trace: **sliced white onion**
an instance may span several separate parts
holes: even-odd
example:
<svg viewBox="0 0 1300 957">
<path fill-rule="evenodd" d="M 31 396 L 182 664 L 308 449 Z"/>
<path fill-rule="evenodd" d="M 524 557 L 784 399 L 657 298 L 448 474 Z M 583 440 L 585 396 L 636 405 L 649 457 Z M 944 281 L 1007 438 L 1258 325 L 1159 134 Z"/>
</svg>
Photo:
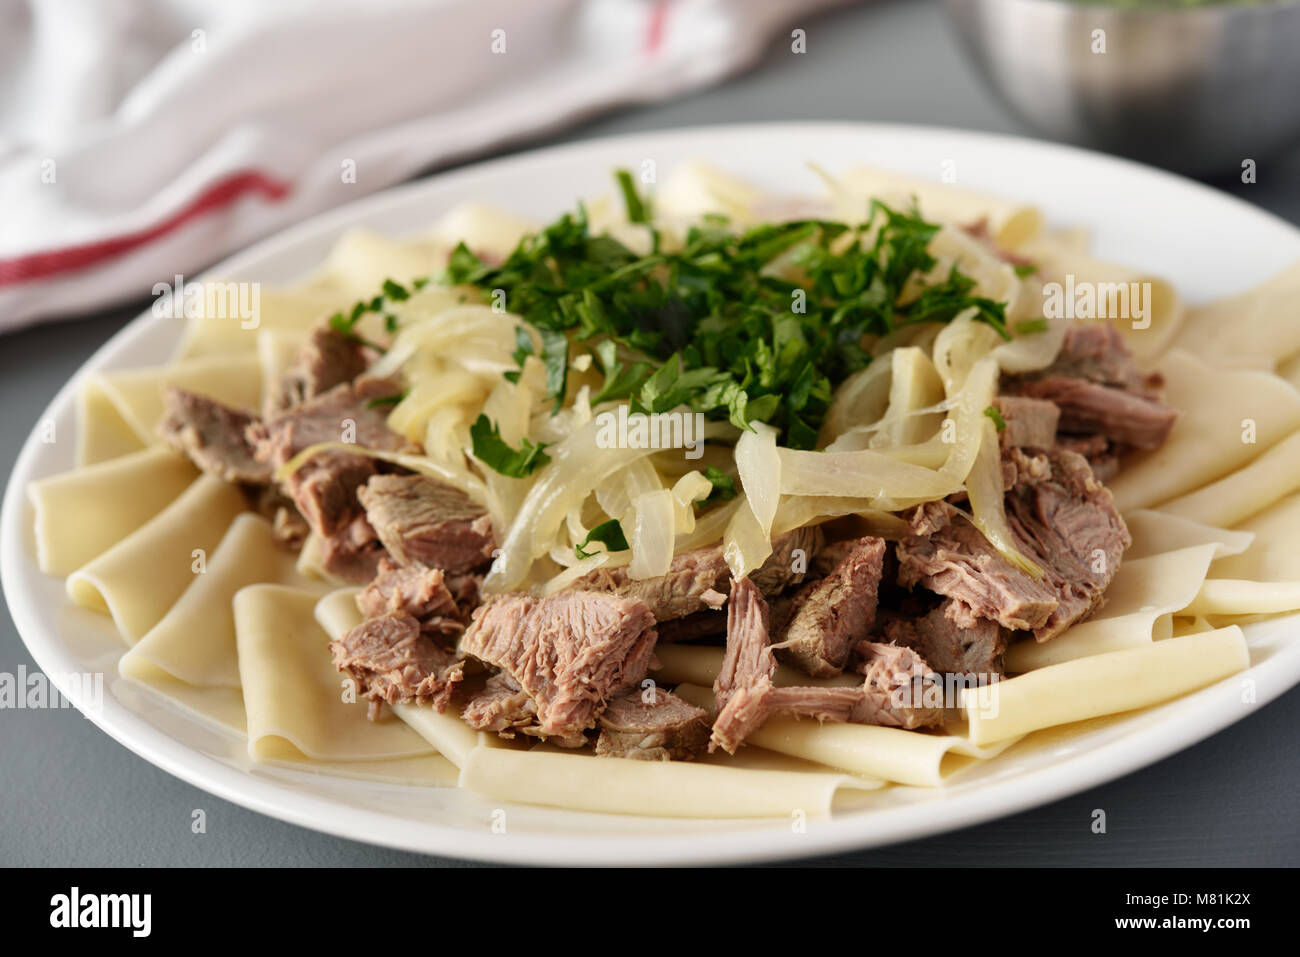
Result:
<svg viewBox="0 0 1300 957">
<path fill-rule="evenodd" d="M 628 540 L 632 555 L 628 570 L 630 577 L 637 580 L 661 576 L 667 573 L 673 559 L 674 541 L 674 517 L 672 492 L 667 488 L 641 493 L 633 501 L 631 520 Z"/>
<path fill-rule="evenodd" d="M 1042 577 L 1044 570 L 1018 550 L 1006 519 L 1005 502 L 1000 463 L 999 441 L 995 424 L 987 417 L 981 431 L 982 437 L 976 459 L 966 481 L 974 524 L 999 553 L 1015 566 L 1036 578 Z"/>
<path fill-rule="evenodd" d="M 770 534 L 765 530 L 744 496 L 737 499 L 740 503 L 727 526 L 723 539 L 724 556 L 733 577 L 738 580 L 761 566 L 771 554 L 772 550 Z"/>
<path fill-rule="evenodd" d="M 983 424 L 991 421 L 985 413 L 996 395 L 999 370 L 996 360 L 986 355 L 973 364 L 956 399 L 951 417 L 953 442 L 951 453 L 939 471 L 956 483 L 963 483 L 973 464 L 984 433 Z M 940 429 L 941 440 L 945 435 L 944 428 Z"/>
<path fill-rule="evenodd" d="M 908 529 L 907 523 L 897 516 L 889 512 L 867 507 L 863 499 L 854 497 L 806 497 L 784 497 L 773 530 L 773 535 L 779 535 L 798 528 L 832 518 L 853 515 L 861 517 L 866 523 L 872 534 L 892 539 L 900 538 Z"/>
<path fill-rule="evenodd" d="M 991 353 L 1003 340 L 990 326 L 976 320 L 978 311 L 973 307 L 958 315 L 936 338 L 933 349 L 933 364 L 943 382 L 947 396 L 953 397 L 961 390 L 969 373 L 977 362 Z"/>
<path fill-rule="evenodd" d="M 819 434 L 819 444 L 823 446 L 833 442 L 837 437 L 856 427 L 869 425 L 878 421 L 885 413 L 888 406 L 892 367 L 890 362 L 873 362 L 865 368 L 851 375 L 837 388 Z"/>
<path fill-rule="evenodd" d="M 608 476 L 652 453 L 652 449 L 602 448 L 597 442 L 598 424 L 594 421 L 577 428 L 571 435 L 546 450 L 552 461 L 534 474 L 532 486 L 506 532 L 500 552 L 484 582 L 484 587 L 488 592 L 517 590 L 528 580 L 533 561 L 545 554 L 554 543 L 570 509 L 580 505 Z"/>
<path fill-rule="evenodd" d="M 769 536 L 780 498 L 782 461 L 778 452 L 775 429 L 763 423 L 755 422 L 751 424 L 753 431 L 742 433 L 736 444 L 734 453 L 737 470 L 745 494 L 753 513 L 765 535 Z"/>
<path fill-rule="evenodd" d="M 902 347 L 894 350 L 889 357 L 892 367 L 889 404 L 886 413 L 877 425 L 877 434 L 871 439 L 871 447 L 879 449 L 919 443 L 935 434 L 947 408 L 944 385 L 930 358 L 919 347 Z"/>
<path fill-rule="evenodd" d="M 925 499 L 941 498 L 957 490 L 961 482 L 931 469 L 905 462 L 884 453 L 871 450 L 839 452 L 822 452 L 802 451 L 780 448 L 778 452 L 781 462 L 780 490 L 782 494 L 802 496 L 841 496 L 862 498 L 899 498 L 918 497 Z"/>
</svg>

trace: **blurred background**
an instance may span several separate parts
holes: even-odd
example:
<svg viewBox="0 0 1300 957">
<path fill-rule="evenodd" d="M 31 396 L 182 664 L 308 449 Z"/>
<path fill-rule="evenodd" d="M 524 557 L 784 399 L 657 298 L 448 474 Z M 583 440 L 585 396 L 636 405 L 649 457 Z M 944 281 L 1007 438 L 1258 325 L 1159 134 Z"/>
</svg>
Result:
<svg viewBox="0 0 1300 957">
<path fill-rule="evenodd" d="M 1196 177 L 1300 225 L 1300 3 L 1295 0 L 627 0 L 279 0 L 0 0 L 0 466 L 6 476 L 23 441 L 53 395 L 100 344 L 148 306 L 153 283 L 200 270 L 262 236 L 387 186 L 474 161 L 538 146 L 661 128 L 759 121 L 828 120 L 919 124 L 1054 139 L 1142 159 Z M 0 779 L 0 860 L 13 865 L 439 863 L 300 830 L 204 795 L 125 751 L 73 711 L 12 711 L 0 723 L 7 772 Z M 1290 864 L 1295 846 L 1276 839 L 1276 821 L 1294 819 L 1288 771 L 1273 753 L 1278 736 L 1300 725 L 1300 694 L 1292 692 L 1194 749 L 1093 792 L 955 835 L 838 858 L 840 864 Z M 228 839 L 198 844 L 186 828 L 169 835 L 154 827 L 157 806 L 204 807 Z M 7 617 L 0 619 L 0 671 L 35 668 Z M 1089 810 L 1101 806 L 1114 824 L 1104 838 L 1089 832 Z"/>
</svg>

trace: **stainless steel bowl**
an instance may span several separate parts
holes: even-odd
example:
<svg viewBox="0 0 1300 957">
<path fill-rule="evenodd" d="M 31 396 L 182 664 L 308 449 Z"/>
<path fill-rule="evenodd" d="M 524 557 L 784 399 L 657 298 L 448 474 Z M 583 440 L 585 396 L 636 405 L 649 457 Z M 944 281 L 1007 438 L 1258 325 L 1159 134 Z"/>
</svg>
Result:
<svg viewBox="0 0 1300 957">
<path fill-rule="evenodd" d="M 1246 159 L 1262 161 L 1300 140 L 1300 2 L 1224 3 L 1193 7 L 1121 6 L 1075 0 L 944 0 L 966 48 L 992 87 L 1026 122 L 1052 137 L 1110 151 L 1192 174 L 1207 175 L 1240 168 Z M 1106 52 L 1094 52 L 1100 35 Z"/>
</svg>

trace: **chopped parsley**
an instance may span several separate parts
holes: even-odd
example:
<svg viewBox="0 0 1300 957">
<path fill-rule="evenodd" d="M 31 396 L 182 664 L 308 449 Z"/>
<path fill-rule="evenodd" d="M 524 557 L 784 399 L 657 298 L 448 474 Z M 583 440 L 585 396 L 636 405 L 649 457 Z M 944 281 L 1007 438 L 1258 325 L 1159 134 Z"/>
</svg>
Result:
<svg viewBox="0 0 1300 957">
<path fill-rule="evenodd" d="M 1038 318 L 1021 320 L 1016 323 L 1014 328 L 1017 335 L 1021 335 L 1036 334 L 1046 332 L 1048 328 L 1048 322 L 1046 318 Z"/>
<path fill-rule="evenodd" d="M 998 409 L 994 405 L 990 405 L 984 410 L 984 414 L 990 418 L 994 422 L 996 429 L 999 433 L 1003 432 L 1006 428 L 1006 422 Z"/>
<path fill-rule="evenodd" d="M 647 203 L 642 199 L 637 190 L 631 174 L 626 170 L 619 169 L 615 174 L 618 185 L 622 193 L 628 220 L 634 223 L 645 223 L 649 221 L 650 217 Z"/>
<path fill-rule="evenodd" d="M 667 411 L 680 405 L 747 429 L 751 421 L 765 421 L 778 429 L 786 446 L 812 449 L 836 385 L 871 361 L 864 338 L 922 322 L 946 322 L 974 306 L 978 318 L 1009 339 L 1003 303 L 972 295 L 975 281 L 955 268 L 918 288 L 917 280 L 937 265 L 927 248 L 939 226 L 873 200 L 868 222 L 857 226 L 819 219 L 760 225 L 736 234 L 723 217 L 708 216 L 688 231 L 681 251 L 664 253 L 652 228 L 652 252 L 642 256 L 609 235 L 592 235 L 582 205 L 521 242 L 503 263 L 490 266 L 462 244 L 455 248 L 441 282 L 506 292 L 511 309 L 539 333 L 548 394 L 557 411 L 565 399 L 571 350 L 592 352 L 604 380 L 591 401 L 626 400 L 639 412 Z M 625 171 L 617 176 L 631 220 L 644 221 L 650 212 Z M 534 349 L 524 334 L 514 356 L 521 364 Z M 910 300 L 898 304 L 905 287 Z"/>
<path fill-rule="evenodd" d="M 1015 275 L 1020 278 L 1025 278 L 1035 274 L 1038 270 L 1037 264 L 1032 263 L 1017 263 L 1013 268 Z"/>
<path fill-rule="evenodd" d="M 736 497 L 735 479 L 715 466 L 708 466 L 704 471 L 704 477 L 709 480 L 713 487 L 708 496 L 696 504 L 701 508 L 706 508 L 716 503 L 728 501 Z"/>
<path fill-rule="evenodd" d="M 516 478 L 525 477 L 551 460 L 544 452 L 547 443 L 533 443 L 526 438 L 522 439 L 520 449 L 514 449 L 501 437 L 499 429 L 485 414 L 480 414 L 471 427 L 470 431 L 474 456 L 491 468 L 503 475 Z"/>
<path fill-rule="evenodd" d="M 406 396 L 406 392 L 400 392 L 376 397 L 370 399 L 365 402 L 365 408 L 372 409 L 395 405 L 401 402 Z"/>
<path fill-rule="evenodd" d="M 611 519 L 592 528 L 581 543 L 575 546 L 575 553 L 578 558 L 586 558 L 598 553 L 598 550 L 586 551 L 586 546 L 595 543 L 605 544 L 605 551 L 611 552 L 628 550 L 629 546 L 619 521 L 615 519 Z"/>
<path fill-rule="evenodd" d="M 385 304 L 391 302 L 401 302 L 408 299 L 413 291 L 417 291 L 427 285 L 428 279 L 417 279 L 409 290 L 389 277 L 383 281 L 381 294 L 369 300 L 357 302 L 348 313 L 336 312 L 328 320 L 330 328 L 353 341 L 381 352 L 385 351 L 385 346 L 363 339 L 355 330 L 357 323 L 366 315 L 383 313 L 385 330 L 390 333 L 395 333 L 398 328 L 398 319 L 394 314 L 385 312 Z"/>
</svg>

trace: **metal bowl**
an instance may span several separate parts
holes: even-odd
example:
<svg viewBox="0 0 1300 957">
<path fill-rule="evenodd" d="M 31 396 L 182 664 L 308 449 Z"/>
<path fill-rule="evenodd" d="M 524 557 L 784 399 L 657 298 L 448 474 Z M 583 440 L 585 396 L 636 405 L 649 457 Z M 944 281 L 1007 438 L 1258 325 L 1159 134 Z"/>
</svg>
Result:
<svg viewBox="0 0 1300 957">
<path fill-rule="evenodd" d="M 1119 6 L 1070 0 L 944 0 L 967 50 L 991 86 L 1023 120 L 1049 136 L 1125 155 L 1199 176 L 1240 169 L 1246 160 L 1262 161 L 1300 140 L 1300 2 L 1224 3 L 1193 7 Z"/>
</svg>

